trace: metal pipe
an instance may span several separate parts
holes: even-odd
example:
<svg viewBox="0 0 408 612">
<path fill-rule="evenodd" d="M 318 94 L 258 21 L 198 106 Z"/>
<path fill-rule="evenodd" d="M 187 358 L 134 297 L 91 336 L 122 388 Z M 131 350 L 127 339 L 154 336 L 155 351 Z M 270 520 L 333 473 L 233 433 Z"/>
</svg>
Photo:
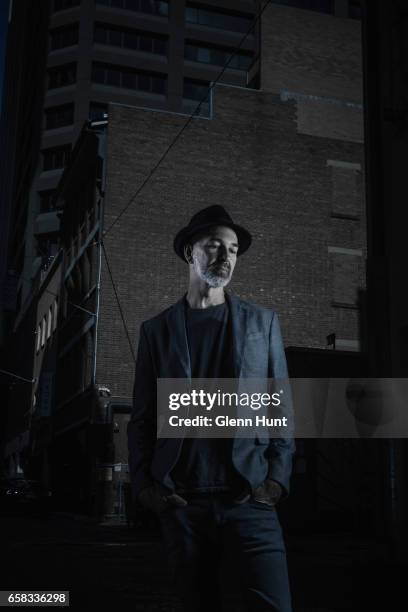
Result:
<svg viewBox="0 0 408 612">
<path fill-rule="evenodd" d="M 101 195 L 99 211 L 98 246 L 98 270 L 97 275 L 96 298 L 95 327 L 94 325 L 95 332 L 93 358 L 93 366 L 91 384 L 96 385 L 97 347 L 100 303 L 101 274 L 102 262 L 102 246 L 103 230 L 104 208 L 104 204 L 106 180 L 106 140 L 105 127 L 103 127 L 103 132 L 98 134 L 98 155 L 103 162 L 102 166 L 101 189 Z"/>
</svg>

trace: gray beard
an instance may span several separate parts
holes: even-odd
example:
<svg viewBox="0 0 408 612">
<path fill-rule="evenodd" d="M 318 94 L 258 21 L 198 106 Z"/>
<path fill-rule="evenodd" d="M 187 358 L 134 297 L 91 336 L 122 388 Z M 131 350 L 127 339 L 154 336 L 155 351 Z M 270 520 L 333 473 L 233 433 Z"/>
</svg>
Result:
<svg viewBox="0 0 408 612">
<path fill-rule="evenodd" d="M 211 287 L 214 288 L 224 287 L 228 284 L 230 280 L 230 276 L 226 277 L 220 276 L 211 271 L 207 270 L 202 270 L 199 262 L 193 254 L 193 259 L 196 271 L 199 277 Z"/>
</svg>

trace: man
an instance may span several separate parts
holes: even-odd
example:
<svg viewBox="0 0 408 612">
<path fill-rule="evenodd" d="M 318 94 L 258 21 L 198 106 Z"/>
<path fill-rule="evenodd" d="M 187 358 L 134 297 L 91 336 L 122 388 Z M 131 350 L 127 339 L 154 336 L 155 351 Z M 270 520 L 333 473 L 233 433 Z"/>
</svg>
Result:
<svg viewBox="0 0 408 612">
<path fill-rule="evenodd" d="M 288 494 L 294 443 L 292 438 L 252 439 L 156 439 L 156 378 L 287 378 L 287 369 L 278 320 L 274 312 L 242 301 L 224 291 L 232 276 L 237 260 L 251 245 L 251 236 L 247 230 L 235 224 L 225 209 L 216 205 L 202 210 L 193 216 L 189 224 L 175 236 L 174 250 L 189 266 L 189 285 L 187 294 L 178 302 L 141 326 L 135 377 L 133 410 L 128 427 L 129 461 L 133 493 L 140 503 L 158 516 L 174 575 L 186 612 L 221 609 L 218 575 L 218 561 L 223 550 L 232 553 L 238 583 L 247 610 L 251 612 L 265 611 L 290 612 L 291 607 L 285 548 L 275 506 L 281 497 Z"/>
</svg>

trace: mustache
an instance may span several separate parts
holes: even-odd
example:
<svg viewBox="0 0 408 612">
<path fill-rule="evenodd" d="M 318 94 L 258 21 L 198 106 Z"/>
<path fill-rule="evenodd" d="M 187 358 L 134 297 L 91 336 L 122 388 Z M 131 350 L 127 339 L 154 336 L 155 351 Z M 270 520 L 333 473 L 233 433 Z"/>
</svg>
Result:
<svg viewBox="0 0 408 612">
<path fill-rule="evenodd" d="M 229 271 L 231 268 L 231 264 L 230 266 L 229 262 L 216 262 L 209 267 L 214 268 L 221 268 L 223 267 L 228 269 Z"/>
</svg>

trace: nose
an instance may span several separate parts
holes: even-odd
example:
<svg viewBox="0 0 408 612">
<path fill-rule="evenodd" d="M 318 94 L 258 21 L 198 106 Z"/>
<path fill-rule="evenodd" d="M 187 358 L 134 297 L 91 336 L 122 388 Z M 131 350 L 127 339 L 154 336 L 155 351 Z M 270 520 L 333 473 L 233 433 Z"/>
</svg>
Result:
<svg viewBox="0 0 408 612">
<path fill-rule="evenodd" d="M 227 250 L 225 247 L 220 247 L 220 249 L 218 255 L 218 261 L 222 262 L 223 263 L 228 261 Z"/>
</svg>

